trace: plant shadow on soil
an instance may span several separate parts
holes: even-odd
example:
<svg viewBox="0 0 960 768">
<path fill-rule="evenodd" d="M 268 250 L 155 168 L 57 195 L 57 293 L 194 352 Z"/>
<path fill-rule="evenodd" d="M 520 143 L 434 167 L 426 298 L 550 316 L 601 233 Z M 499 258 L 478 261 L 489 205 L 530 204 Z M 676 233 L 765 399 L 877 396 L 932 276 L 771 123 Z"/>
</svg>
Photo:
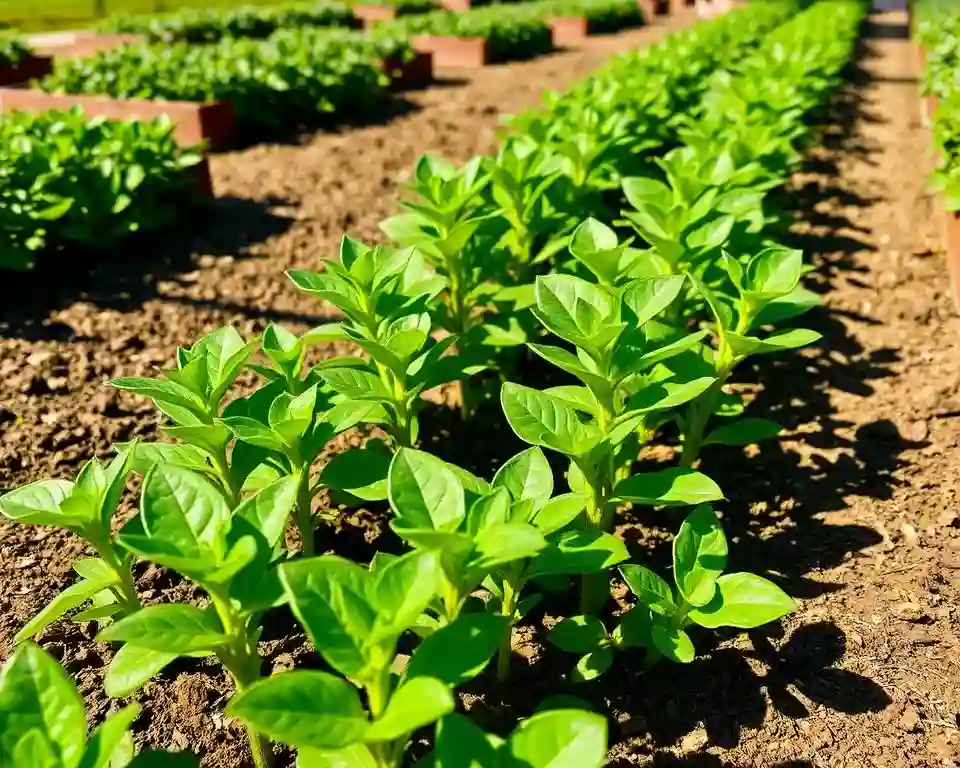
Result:
<svg viewBox="0 0 960 768">
<path fill-rule="evenodd" d="M 175 231 L 131 236 L 128 241 L 109 253 L 87 252 L 80 249 L 44 254 L 36 268 L 28 272 L 4 272 L 0 289 L 0 338 L 18 337 L 31 340 L 76 338 L 74 330 L 69 325 L 49 321 L 50 314 L 79 300 L 90 302 L 101 308 L 130 310 L 159 295 L 158 284 L 196 268 L 196 254 L 248 258 L 250 247 L 286 231 L 293 222 L 293 217 L 275 212 L 275 208 L 289 205 L 289 201 L 277 198 L 258 200 L 234 197 L 217 197 L 206 205 L 191 211 Z"/>
<path fill-rule="evenodd" d="M 732 544 L 731 569 L 765 574 L 801 601 L 839 590 L 842 586 L 809 577 L 809 573 L 837 566 L 853 554 L 882 541 L 879 532 L 866 526 L 827 524 L 820 515 L 846 508 L 848 495 L 888 500 L 896 483 L 893 473 L 904 466 L 903 452 L 925 444 L 905 439 L 890 420 L 857 425 L 839 418 L 829 396 L 836 391 L 867 397 L 873 392 L 872 381 L 888 376 L 899 355 L 895 349 L 865 350 L 842 322 L 853 314 L 820 307 L 800 321 L 823 334 L 823 342 L 799 354 L 760 357 L 737 373 L 739 382 L 760 389 L 749 413 L 781 423 L 789 437 L 764 443 L 748 455 L 743 449 L 712 446 L 704 451 L 702 468 L 724 488 L 729 499 L 717 506 Z M 542 670 L 570 669 L 576 659 L 544 643 L 543 617 L 577 613 L 570 600 L 546 599 L 517 650 L 529 663 L 515 657 L 515 678 L 509 686 L 497 686 L 486 676 L 468 688 L 471 715 L 490 730 L 503 732 L 550 695 L 575 694 L 611 717 L 611 742 L 623 756 L 614 765 L 632 765 L 637 756 L 653 757 L 657 766 L 725 766 L 713 756 L 678 758 L 661 752 L 702 726 L 710 746 L 737 747 L 744 728 L 760 728 L 770 708 L 791 719 L 809 715 L 807 701 L 847 714 L 881 711 L 892 699 L 871 679 L 842 668 L 847 638 L 836 624 L 826 621 L 800 626 L 787 636 L 779 625 L 751 631 L 733 647 L 734 633 L 694 632 L 700 657 L 691 665 L 674 665 L 644 677 L 641 654 L 621 654 L 610 671 L 593 683 L 576 686 Z M 838 273 L 854 271 L 853 254 L 874 250 L 862 228 L 855 227 L 837 208 L 867 207 L 877 202 L 842 188 L 836 158 L 842 153 L 867 162 L 880 149 L 864 145 L 856 133 L 857 125 L 877 120 L 864 103 L 861 88 L 870 81 L 856 63 L 823 120 L 822 149 L 812 153 L 789 196 L 797 224 L 786 243 L 804 249 L 817 269 L 808 282 L 811 289 L 825 294 Z M 462 428 L 454 415 L 427 422 L 427 432 L 440 438 L 428 448 L 487 475 L 523 446 L 498 416 L 495 399 L 475 430 Z M 681 519 L 670 511 L 637 508 L 625 514 L 620 530 L 636 560 L 665 573 L 670 563 L 670 538 Z M 857 61 L 873 55 L 870 44 L 874 30 L 867 26 Z M 857 314 L 857 322 L 879 322 Z"/>
</svg>

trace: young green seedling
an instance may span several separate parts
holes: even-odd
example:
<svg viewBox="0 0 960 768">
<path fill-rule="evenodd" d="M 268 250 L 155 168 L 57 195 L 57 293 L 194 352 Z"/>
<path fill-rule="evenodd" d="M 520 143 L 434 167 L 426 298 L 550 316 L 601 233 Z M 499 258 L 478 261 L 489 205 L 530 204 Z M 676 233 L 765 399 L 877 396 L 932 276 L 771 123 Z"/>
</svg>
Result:
<svg viewBox="0 0 960 768">
<path fill-rule="evenodd" d="M 431 336 L 433 322 L 426 308 L 445 286 L 444 280 L 436 275 L 414 249 L 398 250 L 383 246 L 372 248 L 344 237 L 341 246 L 341 262 L 327 261 L 323 273 L 295 270 L 289 275 L 299 289 L 336 305 L 346 316 L 345 322 L 323 327 L 324 333 L 330 337 L 355 343 L 369 356 L 368 360 L 353 357 L 337 358 L 321 363 L 314 370 L 327 385 L 339 395 L 342 402 L 371 403 L 377 407 L 364 418 L 368 422 L 382 424 L 397 447 L 415 445 L 420 427 L 416 415 L 423 405 L 421 393 L 425 390 L 467 375 L 474 370 L 464 365 L 463 358 L 446 354 L 457 341 L 457 336 L 448 336 L 438 343 Z"/>
<path fill-rule="evenodd" d="M 40 631 L 72 610 L 88 602 L 92 606 L 73 617 L 78 621 L 107 620 L 136 612 L 140 607 L 131 569 L 132 559 L 118 544 L 111 530 L 111 523 L 137 449 L 133 444 L 105 467 L 96 459 L 92 459 L 82 468 L 75 481 L 59 480 L 43 480 L 26 485 L 0 496 L 0 513 L 10 520 L 23 524 L 50 525 L 70 530 L 90 544 L 99 557 L 82 557 L 74 563 L 74 569 L 80 577 L 79 581 L 61 593 L 14 636 L 14 642 L 18 643 L 36 636 Z"/>
<path fill-rule="evenodd" d="M 26 643 L 15 650 L 0 672 L 0 764 L 8 768 L 156 768 L 161 765 L 183 768 L 197 767 L 199 761 L 190 753 L 143 752 L 137 755 L 130 729 L 140 712 L 140 704 L 131 704 L 107 716 L 101 725 L 88 737 L 84 703 L 73 681 L 51 656 L 34 644 Z"/>
<path fill-rule="evenodd" d="M 507 221 L 486 204 L 483 193 L 490 181 L 483 169 L 483 158 L 476 157 L 460 169 L 445 160 L 427 155 L 419 160 L 407 189 L 415 199 L 398 202 L 407 211 L 380 222 L 381 229 L 393 240 L 404 246 L 416 247 L 444 282 L 441 299 L 432 312 L 434 324 L 455 336 L 461 354 L 484 361 L 485 351 L 471 349 L 473 343 L 497 345 L 523 343 L 513 338 L 517 333 L 505 333 L 495 325 L 488 331 L 483 329 L 486 314 L 485 310 L 507 281 L 509 261 L 504 250 L 495 247 L 507 228 Z M 465 418 L 473 413 L 475 398 L 467 380 L 461 382 L 461 409 Z"/>
<path fill-rule="evenodd" d="M 584 496 L 573 493 L 553 497 L 554 482 L 552 469 L 542 451 L 535 446 L 515 456 L 500 468 L 493 479 L 491 499 L 499 498 L 511 522 L 524 522 L 534 527 L 544 538 L 545 546 L 532 558 L 517 559 L 497 566 L 481 583 L 494 597 L 487 604 L 487 610 L 496 610 L 510 622 L 498 655 L 498 677 L 502 683 L 508 678 L 511 655 L 512 628 L 541 600 L 541 593 L 526 590 L 539 579 L 555 579 L 563 576 L 600 574 L 629 557 L 624 543 L 612 533 L 586 530 L 576 524 L 583 512 L 586 502 Z"/>
<path fill-rule="evenodd" d="M 497 612 L 507 622 L 501 639 L 498 672 L 502 680 L 508 676 L 513 626 L 541 599 L 538 594 L 523 594 L 527 585 L 537 578 L 575 574 L 598 573 L 628 558 L 624 544 L 612 534 L 567 529 L 582 513 L 586 501 L 575 493 L 552 498 L 553 474 L 541 450 L 534 447 L 512 458 L 499 470 L 491 484 L 427 453 L 404 449 L 397 453 L 391 465 L 389 479 L 391 506 L 396 516 L 390 526 L 416 549 L 439 552 L 443 575 L 436 598 L 415 628 L 423 636 L 457 619 L 468 604 L 468 599 L 482 585 L 494 596 L 485 609 Z"/>
<path fill-rule="evenodd" d="M 299 670 L 271 676 L 238 695 L 227 710 L 256 730 L 298 749 L 300 768 L 400 768 L 412 732 L 451 713 L 455 705 L 452 689 L 480 673 L 494 655 L 504 623 L 498 617 L 481 614 L 464 616 L 429 636 L 414 652 L 403 670 L 395 673 L 396 647 L 400 635 L 412 628 L 435 595 L 443 577 L 437 552 L 419 551 L 378 563 L 372 570 L 335 556 L 325 556 L 282 565 L 281 575 L 288 602 L 323 659 L 347 680 L 327 672 Z M 357 692 L 359 687 L 365 693 L 366 707 Z"/>
<path fill-rule="evenodd" d="M 143 483 L 140 514 L 125 526 L 118 540 L 122 546 L 143 559 L 170 568 L 200 586 L 212 601 L 205 609 L 187 604 L 153 604 L 120 620 L 100 632 L 100 641 L 123 643 L 108 668 L 104 687 L 110 696 L 128 696 L 175 659 L 184 656 L 216 656 L 231 675 L 239 693 L 246 689 L 261 676 L 261 661 L 257 646 L 260 634 L 259 619 L 262 613 L 285 600 L 274 561 L 283 555 L 282 537 L 297 496 L 297 479 L 284 476 L 232 509 L 217 486 L 204 475 L 181 467 L 159 464 L 149 471 Z M 248 734 L 255 765 L 262 768 L 271 762 L 271 751 L 254 732 Z"/>
<path fill-rule="evenodd" d="M 796 317 L 817 304 L 817 296 L 799 286 L 803 271 L 802 252 L 782 247 L 772 247 L 763 250 L 743 264 L 726 253 L 722 262 L 734 290 L 723 292 L 709 288 L 702 280 L 691 275 L 697 289 L 706 301 L 712 315 L 716 349 L 702 348 L 702 359 L 696 360 L 689 356 L 683 359 L 716 380 L 701 396 L 690 402 L 682 416 L 678 418 L 683 434 L 682 466 L 689 467 L 695 462 L 703 445 L 710 444 L 743 445 L 776 436 L 781 429 L 775 423 L 762 419 L 745 419 L 706 433 L 711 417 L 725 406 L 723 387 L 736 367 L 748 357 L 802 347 L 817 341 L 821 335 L 813 330 L 797 328 L 761 336 L 757 333 L 762 327 Z"/>
<path fill-rule="evenodd" d="M 531 282 L 540 266 L 549 262 L 555 254 L 565 246 L 566 238 L 562 235 L 568 225 L 569 217 L 557 209 L 550 195 L 551 190 L 561 177 L 559 162 L 547 151 L 539 147 L 533 140 L 523 137 L 511 137 L 502 145 L 496 157 L 490 159 L 486 166 L 490 179 L 488 192 L 500 215 L 508 222 L 509 227 L 499 244 L 510 253 L 509 274 L 514 284 L 523 285 Z"/>
<path fill-rule="evenodd" d="M 226 394 L 246 365 L 256 349 L 257 340 L 246 342 L 232 326 L 225 326 L 205 336 L 188 349 L 177 348 L 176 368 L 165 370 L 163 379 L 137 378 L 119 378 L 110 383 L 115 387 L 149 397 L 173 425 L 162 427 L 168 435 L 180 441 L 181 445 L 155 443 L 144 445 L 138 455 L 139 469 L 146 470 L 157 461 L 169 461 L 207 473 L 216 480 L 229 504 L 235 505 L 240 499 L 240 488 L 230 470 L 227 453 L 232 433 L 218 420 Z"/>
<path fill-rule="evenodd" d="M 606 764 L 607 740 L 607 723 L 603 716 L 589 711 L 574 709 L 553 709 L 537 713 L 522 721 L 506 739 L 487 734 L 466 718 L 457 714 L 448 715 L 437 724 L 433 751 L 422 763 L 418 763 L 418 768 L 462 768 L 467 765 L 474 768 L 598 768 Z"/>
<path fill-rule="evenodd" d="M 293 519 L 299 532 L 303 554 L 312 555 L 315 549 L 314 536 L 317 520 L 313 510 L 313 498 L 324 486 L 323 480 L 311 483 L 311 467 L 330 440 L 359 423 L 376 417 L 377 403 L 360 399 L 344 401 L 332 406 L 326 392 L 321 392 L 319 382 L 315 382 L 295 397 L 285 386 L 285 380 L 276 379 L 247 397 L 235 399 L 226 407 L 217 423 L 225 426 L 236 440 L 230 459 L 230 472 L 235 481 L 245 492 L 256 491 L 283 476 L 294 477 L 298 490 Z M 366 486 L 380 479 L 375 466 L 370 466 L 370 473 L 343 480 Z"/>
<path fill-rule="evenodd" d="M 551 275 L 537 278 L 535 316 L 545 328 L 576 347 L 574 353 L 560 347 L 534 344 L 528 345 L 536 354 L 580 380 L 583 386 L 559 386 L 542 392 L 514 383 L 503 385 L 502 405 L 512 429 L 524 441 L 554 450 L 570 458 L 570 487 L 585 498 L 588 524 L 598 530 L 611 530 L 615 505 L 619 501 L 647 504 L 685 504 L 722 498 L 719 488 L 706 476 L 680 468 L 628 477 L 637 449 L 628 439 L 644 427 L 651 414 L 680 406 L 705 391 L 714 381 L 709 375 L 683 380 L 662 369 L 661 362 L 699 344 L 701 335 L 680 333 L 665 342 L 662 330 L 651 320 L 673 302 L 683 286 L 683 277 L 638 279 L 616 292 L 570 275 Z"/>
<path fill-rule="evenodd" d="M 637 605 L 624 615 L 616 629 L 610 634 L 599 619 L 589 616 L 570 617 L 556 624 L 549 637 L 551 642 L 566 651 L 582 654 L 573 674 L 574 681 L 592 680 L 610 668 L 617 650 L 640 647 L 646 651 L 645 663 L 648 668 L 664 657 L 680 663 L 689 663 L 695 658 L 695 648 L 686 630 L 691 624 L 712 629 L 723 627 L 751 629 L 773 621 L 794 610 L 794 603 L 778 586 L 766 579 L 746 572 L 725 574 L 728 546 L 719 520 L 710 505 L 700 505 L 686 518 L 673 542 L 673 587 L 648 568 L 636 565 L 620 566 L 621 574 L 638 601 Z"/>
</svg>

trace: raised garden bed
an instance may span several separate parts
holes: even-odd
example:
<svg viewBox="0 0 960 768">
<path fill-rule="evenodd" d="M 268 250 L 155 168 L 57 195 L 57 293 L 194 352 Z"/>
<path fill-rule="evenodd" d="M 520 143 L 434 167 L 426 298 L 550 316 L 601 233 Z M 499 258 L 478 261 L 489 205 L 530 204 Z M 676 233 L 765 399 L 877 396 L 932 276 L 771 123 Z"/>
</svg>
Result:
<svg viewBox="0 0 960 768">
<path fill-rule="evenodd" d="M 355 5 L 352 9 L 354 15 L 363 27 L 369 27 L 379 22 L 393 20 L 405 16 L 429 12 L 437 9 L 438 5 L 432 0 L 382 0 Z"/>
<path fill-rule="evenodd" d="M 590 35 L 616 32 L 625 28 L 642 25 L 646 19 L 636 0 L 554 0 L 543 5 L 550 11 L 550 23 L 552 39 L 555 46 L 576 45 Z"/>
<path fill-rule="evenodd" d="M 53 59 L 48 56 L 42 56 L 30 55 L 18 61 L 0 63 L 0 86 L 7 86 L 21 84 L 47 75 L 53 70 Z"/>
<path fill-rule="evenodd" d="M 91 32 L 68 32 L 34 36 L 30 38 L 30 43 L 38 54 L 51 57 L 55 60 L 60 59 L 81 58 L 93 55 L 102 51 L 108 51 L 126 45 L 136 44 L 143 41 L 143 37 L 133 34 L 114 34 Z"/>
<path fill-rule="evenodd" d="M 566 16 L 550 19 L 550 24 L 552 40 L 555 46 L 560 46 L 580 43 L 589 36 L 599 32 L 599 26 L 597 22 L 585 16 Z"/>
<path fill-rule="evenodd" d="M 424 35 L 411 38 L 411 43 L 417 52 L 431 55 L 433 62 L 438 66 L 460 68 L 477 68 L 485 66 L 493 62 L 493 50 L 489 40 L 484 38 L 473 38 Z"/>
<path fill-rule="evenodd" d="M 116 98 L 100 96 L 52 93 L 30 88 L 0 88 L 0 112 L 21 112 L 38 113 L 50 110 L 67 110 L 78 107 L 87 118 L 104 117 L 113 120 L 129 120 L 148 121 L 166 116 L 174 126 L 174 138 L 183 146 L 192 146 L 202 142 L 210 149 L 217 150 L 227 148 L 233 136 L 235 124 L 233 105 L 226 101 L 205 103 L 178 101 Z"/>
<path fill-rule="evenodd" d="M 391 79 L 391 89 L 397 91 L 424 88 L 433 81 L 433 52 L 415 52 L 411 58 L 398 55 L 389 57 L 381 60 L 381 66 Z"/>
</svg>

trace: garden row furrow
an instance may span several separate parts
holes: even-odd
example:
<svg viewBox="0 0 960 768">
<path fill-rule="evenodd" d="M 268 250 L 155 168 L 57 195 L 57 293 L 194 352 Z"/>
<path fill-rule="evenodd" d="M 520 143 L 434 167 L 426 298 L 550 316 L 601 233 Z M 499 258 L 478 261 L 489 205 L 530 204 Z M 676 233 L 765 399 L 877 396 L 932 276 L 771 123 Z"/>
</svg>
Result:
<svg viewBox="0 0 960 768">
<path fill-rule="evenodd" d="M 794 601 L 772 580 L 747 572 L 726 572 L 729 545 L 713 503 L 724 500 L 723 486 L 698 469 L 700 450 L 707 444 L 748 445 L 777 436 L 779 425 L 744 414 L 747 404 L 726 384 L 750 357 L 796 349 L 820 337 L 791 323 L 818 302 L 801 284 L 804 254 L 776 243 L 788 225 L 770 195 L 787 181 L 816 137 L 814 114 L 835 90 L 856 43 L 865 8 L 856 0 L 826 0 L 804 10 L 793 0 L 777 0 L 679 33 L 657 46 L 615 60 L 580 86 L 513 120 L 497 153 L 459 166 L 428 154 L 417 163 L 398 212 L 380 223 L 390 245 L 367 245 L 344 236 L 338 260 L 288 273 L 296 288 L 340 310 L 336 319 L 298 335 L 276 323 L 252 340 L 225 326 L 182 349 L 160 378 L 116 378 L 112 386 L 150 398 L 162 416 L 168 442 L 119 442 L 111 462 L 89 461 L 74 480 L 40 480 L 0 496 L 0 511 L 13 522 L 70 529 L 97 553 L 74 564 L 79 579 L 20 630 L 0 688 L 21 719 L 0 741 L 0 757 L 42 756 L 50 765 L 138 765 L 128 731 L 138 709 L 120 709 L 87 740 L 83 704 L 68 677 L 31 639 L 64 616 L 98 623 L 100 641 L 120 644 L 103 681 L 108 697 L 128 698 L 177 659 L 217 659 L 236 687 L 226 713 L 245 723 L 255 766 L 272 764 L 275 741 L 296 752 L 301 767 L 398 768 L 402 765 L 583 768 L 605 763 L 608 720 L 568 699 L 545 702 L 503 738 L 490 735 L 457 711 L 457 693 L 496 658 L 496 685 L 510 685 L 514 629 L 557 596 L 577 591 L 580 605 L 551 627 L 549 642 L 578 657 L 566 677 L 572 684 L 592 681 L 632 654 L 642 654 L 650 676 L 658 662 L 690 663 L 695 657 L 694 629 L 756 629 L 793 611 Z M 464 429 L 473 431 L 500 417 L 529 448 L 504 461 L 490 480 L 424 450 L 421 417 L 427 391 L 455 384 Z M 333 513 L 316 501 L 322 493 L 345 505 L 388 505 L 392 532 L 404 543 L 401 552 L 379 551 L 369 564 L 317 552 Z M 623 509 L 691 507 L 676 530 L 670 580 L 635 562 L 613 529 Z M 263 676 L 260 643 L 268 617 L 291 611 L 325 665 Z M 138 559 L 173 572 L 205 593 L 207 601 L 144 604 L 131 570 Z M 672 433 L 680 437 L 672 466 L 636 472 L 640 454 Z M 141 476 L 139 511 L 117 531 L 114 515 L 130 475 Z M 378 433 L 364 445 L 322 461 L 332 440 L 359 425 Z M 309 365 L 309 349 L 331 343 L 354 352 Z M 624 581 L 631 597 L 611 621 L 611 579 Z M 237 397 L 237 378 L 251 372 L 261 378 L 259 389 Z M 412 636 L 420 640 L 398 665 L 398 647 Z M 288 525 L 298 531 L 298 551 L 284 545 Z"/>
</svg>

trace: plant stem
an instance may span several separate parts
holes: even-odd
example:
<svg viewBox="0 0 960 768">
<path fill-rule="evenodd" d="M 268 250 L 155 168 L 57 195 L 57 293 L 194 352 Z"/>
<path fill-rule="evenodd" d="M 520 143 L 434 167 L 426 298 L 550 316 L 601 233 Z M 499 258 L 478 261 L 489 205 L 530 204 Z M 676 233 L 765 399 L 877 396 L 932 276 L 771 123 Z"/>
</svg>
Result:
<svg viewBox="0 0 960 768">
<path fill-rule="evenodd" d="M 512 640 L 515 617 L 519 592 L 509 580 L 505 580 L 502 585 L 503 591 L 503 598 L 501 604 L 501 615 L 508 618 L 508 624 L 502 637 L 498 653 L 497 676 L 499 682 L 504 683 L 508 680 L 510 672 L 510 664 L 512 656 Z"/>
<path fill-rule="evenodd" d="M 213 454 L 216 469 L 219 476 L 225 497 L 230 506 L 233 507 L 237 505 L 239 495 L 232 482 L 226 450 L 226 444 L 221 449 Z"/>
<path fill-rule="evenodd" d="M 309 467 L 302 467 L 300 471 L 300 478 L 298 487 L 297 502 L 295 513 L 295 520 L 301 541 L 301 554 L 306 557 L 312 557 L 315 553 L 314 529 L 312 509 L 312 495 L 309 484 Z"/>
<path fill-rule="evenodd" d="M 225 633 L 232 641 L 218 654 L 218 658 L 233 678 L 237 694 L 241 693 L 261 677 L 261 661 L 255 640 L 250 635 L 247 620 L 236 612 L 227 598 L 211 592 L 211 598 Z M 245 728 L 255 768 L 270 768 L 273 764 L 273 754 L 267 739 L 248 725 Z"/>
<path fill-rule="evenodd" d="M 123 615 L 129 615 L 141 609 L 142 605 L 137 594 L 132 572 L 132 557 L 128 560 L 120 556 L 109 538 L 109 533 L 102 536 L 100 534 L 86 535 L 87 540 L 91 543 L 101 559 L 116 575 L 119 583 L 110 587 L 123 609 Z"/>
</svg>

